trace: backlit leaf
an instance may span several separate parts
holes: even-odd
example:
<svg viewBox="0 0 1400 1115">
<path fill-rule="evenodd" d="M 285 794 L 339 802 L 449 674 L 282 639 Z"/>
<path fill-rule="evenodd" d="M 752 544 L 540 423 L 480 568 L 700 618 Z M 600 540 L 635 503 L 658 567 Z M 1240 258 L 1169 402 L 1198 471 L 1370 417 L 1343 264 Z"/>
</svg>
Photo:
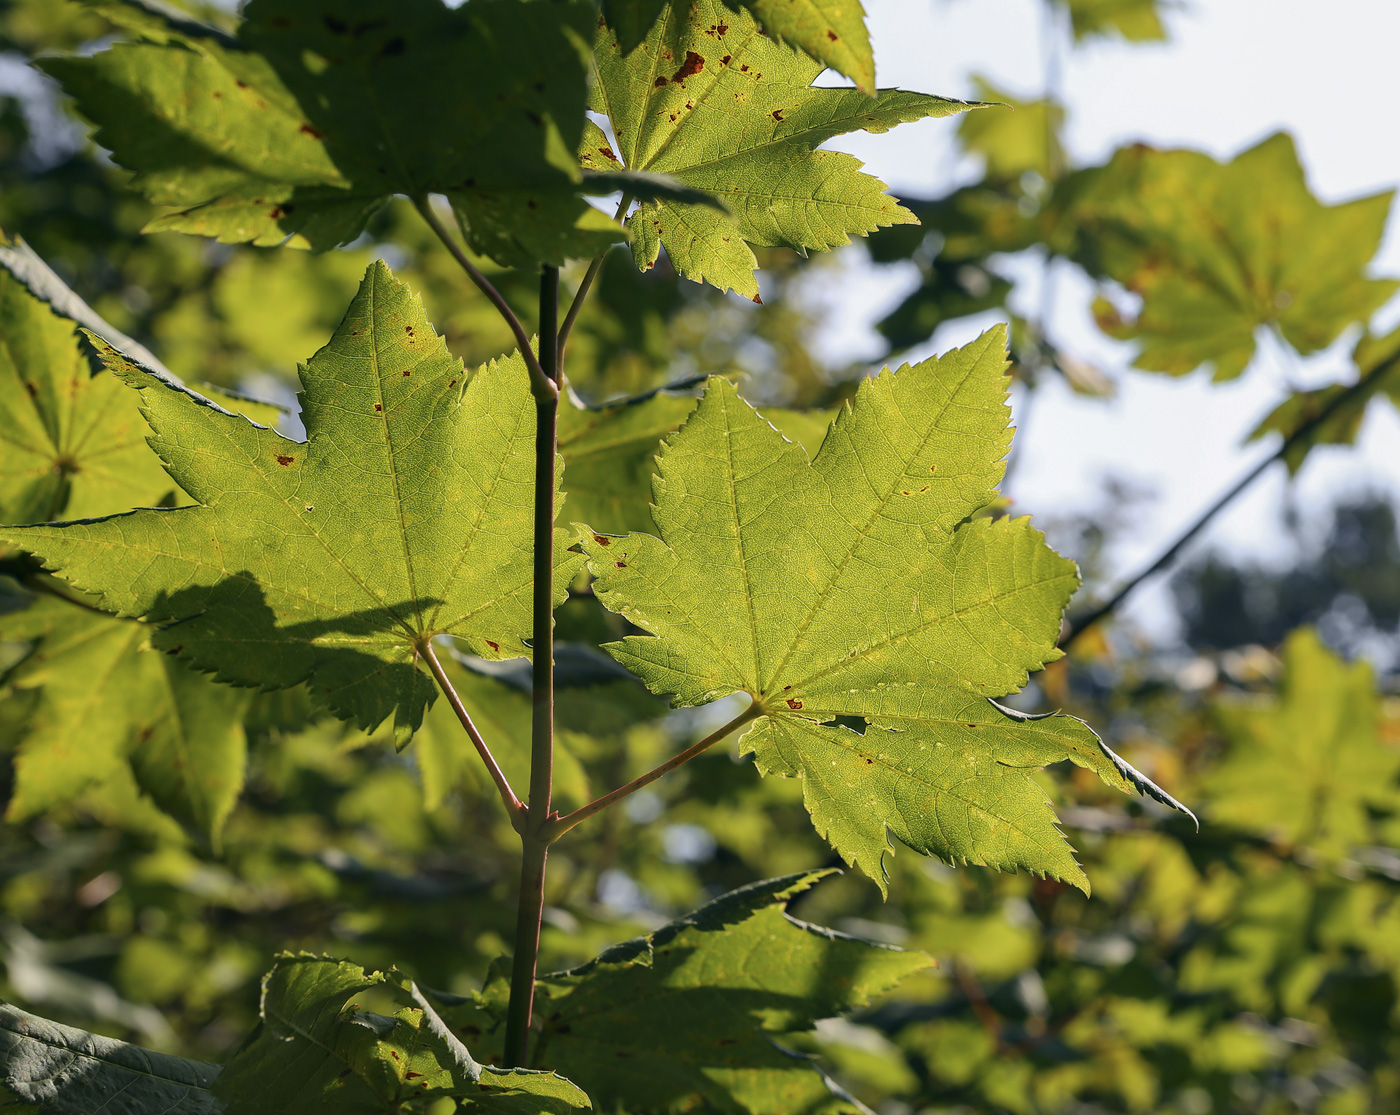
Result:
<svg viewBox="0 0 1400 1115">
<path fill-rule="evenodd" d="M 1095 308 L 1100 326 L 1116 337 L 1141 343 L 1136 366 L 1181 376 L 1204 363 L 1213 363 L 1217 381 L 1237 377 L 1254 357 L 1256 328 L 1272 324 L 1303 355 L 1323 349 L 1350 324 L 1364 321 L 1400 287 L 1399 282 L 1366 278 L 1367 266 L 1379 246 L 1393 194 L 1388 192 L 1336 205 L 1324 205 L 1309 192 L 1291 137 L 1279 133 L 1223 165 L 1199 152 L 1135 146 L 1121 149 L 1104 168 L 1081 172 L 1069 181 L 1064 211 L 1077 230 L 1076 258 L 1095 275 L 1111 278 L 1142 298 L 1141 310 L 1128 319 L 1102 298 Z"/>
<path fill-rule="evenodd" d="M 1097 36 L 1117 35 L 1130 42 L 1145 42 L 1167 39 L 1167 34 L 1160 10 L 1168 5 L 1161 0 L 1058 0 L 1068 9 L 1075 39 L 1082 40 Z"/>
<path fill-rule="evenodd" d="M 662 537 L 581 535 L 600 601 L 650 633 L 607 645 L 613 655 L 678 706 L 697 705 L 734 693 L 748 693 L 761 715 L 742 743 L 765 773 L 803 778 L 805 804 L 817 828 L 846 859 L 882 883 L 887 828 L 912 848 L 950 860 L 1032 870 L 1088 887 L 1029 769 L 1068 758 L 1121 788 L 1146 784 L 1081 722 L 1062 715 L 1032 720 L 1009 713 L 988 700 L 1020 689 L 1028 672 L 1062 656 L 1055 646 L 1062 612 L 1078 581 L 1074 564 L 1053 553 L 1027 521 L 968 518 L 994 499 L 1010 437 L 1006 404 L 1005 332 L 998 327 L 962 350 L 862 382 L 853 402 L 840 413 L 814 459 L 784 439 L 722 380 L 713 379 L 699 407 L 659 457 L 654 515 Z M 834 722 L 840 717 L 865 718 L 864 735 Z"/>
<path fill-rule="evenodd" d="M 392 715 L 400 742 L 418 725 L 433 691 L 430 678 L 417 667 L 418 648 L 435 635 L 450 634 L 483 658 L 525 656 L 530 615 L 534 409 L 522 360 L 515 356 L 468 378 L 424 317 L 419 301 L 376 261 L 332 340 L 301 369 L 307 443 L 294 443 L 147 375 L 107 350 L 108 367 L 138 389 L 161 461 L 199 506 L 173 510 L 143 510 L 105 520 L 8 531 L 2 536 L 65 571 L 66 578 L 123 616 L 142 616 L 161 625 L 152 642 L 233 684 L 281 689 L 311 678 L 313 692 L 331 711 L 368 729 Z M 558 532 L 561 597 L 578 559 L 563 553 L 563 530 Z"/>
<path fill-rule="evenodd" d="M 881 132 L 903 122 L 967 111 L 969 103 L 920 94 L 886 90 L 873 99 L 858 90 L 810 87 L 824 66 L 765 37 L 750 14 L 732 11 L 718 0 L 676 2 L 666 9 L 636 50 L 624 52 L 612 30 L 601 29 L 595 48 L 598 70 L 591 105 L 608 116 L 617 145 L 609 149 L 618 167 L 664 173 L 723 200 L 732 216 L 707 207 L 660 201 L 646 203 L 629 219 L 635 260 L 642 270 L 652 266 L 662 245 L 682 276 L 754 297 L 758 295 L 752 244 L 826 250 L 881 226 L 914 221 L 850 155 L 815 149 L 826 140 L 853 130 Z"/>
</svg>

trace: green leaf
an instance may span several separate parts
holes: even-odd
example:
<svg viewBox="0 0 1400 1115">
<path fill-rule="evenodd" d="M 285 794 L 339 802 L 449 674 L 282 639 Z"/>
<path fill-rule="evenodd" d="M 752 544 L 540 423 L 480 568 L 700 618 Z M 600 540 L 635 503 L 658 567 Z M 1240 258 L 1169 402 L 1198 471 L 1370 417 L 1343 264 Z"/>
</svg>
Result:
<svg viewBox="0 0 1400 1115">
<path fill-rule="evenodd" d="M 1399 282 L 1366 278 L 1366 270 L 1380 243 L 1393 194 L 1388 192 L 1329 207 L 1309 193 L 1291 137 L 1279 133 L 1223 165 L 1199 152 L 1157 150 L 1141 145 L 1120 149 L 1105 167 L 1081 173 L 1067 182 L 1065 212 L 1079 235 L 1074 255 L 1092 274 L 1116 280 L 1143 299 L 1137 316 L 1126 319 L 1104 299 L 1095 306 L 1100 326 L 1119 339 L 1140 341 L 1137 367 L 1182 376 L 1203 363 L 1213 363 L 1217 381 L 1237 377 L 1254 356 L 1256 328 L 1275 325 L 1289 343 L 1304 355 L 1327 347 L 1348 325 L 1365 320 L 1400 287 Z"/>
<path fill-rule="evenodd" d="M 1067 162 L 1061 138 L 1065 117 L 1064 107 L 1049 97 L 1031 101 L 1014 98 L 981 76 L 973 76 L 980 100 L 995 103 L 992 111 L 968 114 L 958 124 L 958 136 L 963 148 L 984 157 L 987 176 L 999 180 L 1013 180 L 1032 170 L 1048 181 L 1058 177 Z"/>
<path fill-rule="evenodd" d="M 216 1089 L 226 1115 L 394 1115 L 439 1097 L 467 1100 L 468 1109 L 516 1113 L 560 1115 L 590 1110 L 588 1099 L 578 1088 L 552 1073 L 496 1069 L 479 1065 L 408 980 L 396 971 L 367 973 L 355 963 L 316 956 L 283 954 L 263 982 L 260 1028 L 222 1073 Z M 390 1017 L 359 1010 L 350 997 L 379 988 L 414 1002 Z"/>
<path fill-rule="evenodd" d="M 767 36 L 801 50 L 815 60 L 851 78 L 867 95 L 875 95 L 874 63 L 861 0 L 725 0 L 732 12 L 748 9 Z M 661 15 L 672 10 L 671 0 L 603 0 L 603 11 L 610 30 L 616 34 L 622 52 L 629 53 L 642 43 Z"/>
<path fill-rule="evenodd" d="M 1215 710 L 1231 744 L 1227 756 L 1207 778 L 1213 819 L 1292 844 L 1303 843 L 1329 855 L 1343 855 L 1359 845 L 1375 843 L 1368 807 L 1394 812 L 1400 805 L 1395 779 L 1400 772 L 1400 752 L 1384 744 L 1379 731 L 1383 712 L 1371 666 L 1363 661 L 1347 665 L 1328 650 L 1310 628 L 1292 633 L 1284 647 L 1284 678 L 1278 699 L 1261 705 L 1222 704 Z"/>
<path fill-rule="evenodd" d="M 236 39 L 185 20 L 165 19 L 131 2 L 98 0 L 97 9 L 133 27 L 145 41 L 118 44 L 89 58 L 48 59 L 44 64 L 99 127 L 97 137 L 154 203 L 179 209 L 148 226 L 259 244 L 292 242 L 319 249 L 354 240 L 375 210 L 392 194 L 446 193 L 464 217 L 473 247 L 508 265 L 591 254 L 623 237 L 618 227 L 576 195 L 579 172 L 573 156 L 583 124 L 592 6 L 585 3 L 524 4 L 514 0 L 477 0 L 452 10 L 435 0 L 258 0 L 248 5 Z"/>
<path fill-rule="evenodd" d="M 144 443 L 146 430 L 133 395 L 110 373 L 93 374 L 70 321 L 58 316 L 6 268 L 0 276 L 0 434 L 0 523 L 44 522 L 67 512 L 76 519 L 158 503 L 174 486 Z"/>
<path fill-rule="evenodd" d="M 0 536 L 36 554 L 112 611 L 161 624 L 152 642 L 231 684 L 281 689 L 311 678 L 314 695 L 336 714 L 369 729 L 392 715 L 398 740 L 406 742 L 433 696 L 431 679 L 417 667 L 418 649 L 435 635 L 451 634 L 483 658 L 529 655 L 524 639 L 530 629 L 534 409 L 522 360 L 514 356 L 468 377 L 425 319 L 419 300 L 376 261 L 329 344 L 301 368 L 307 443 L 294 443 L 149 376 L 107 349 L 108 365 L 140 391 L 156 450 L 169 472 L 200 505 L 176 510 L 142 510 L 100 521 L 1 531 Z M 563 551 L 568 532 L 557 531 L 560 598 L 580 559 Z"/>
<path fill-rule="evenodd" d="M 1130 42 L 1164 41 L 1168 36 L 1161 17 L 1161 8 L 1167 6 L 1159 0 L 1060 0 L 1070 13 L 1074 39 L 1080 41 L 1096 36 L 1119 36 Z"/>
<path fill-rule="evenodd" d="M 598 71 L 591 105 L 608 116 L 617 145 L 608 149 L 621 168 L 665 174 L 723 200 L 731 215 L 705 207 L 662 201 L 647 202 L 629 219 L 635 261 L 643 271 L 653 265 L 662 246 L 683 276 L 757 298 L 756 261 L 749 244 L 823 250 L 849 242 L 850 235 L 914 220 L 851 155 L 815 149 L 826 140 L 853 130 L 882 132 L 902 122 L 954 114 L 975 107 L 965 102 L 901 91 L 884 91 L 874 100 L 857 90 L 809 87 L 823 66 L 764 37 L 751 15 L 730 10 L 718 0 L 669 6 L 638 48 L 627 54 L 611 29 L 601 29 L 595 48 Z"/>
<path fill-rule="evenodd" d="M 7 687 L 15 696 L 36 690 L 38 699 L 25 720 L 15 756 L 15 782 L 5 819 L 23 821 L 78 799 L 92 787 L 124 782 L 129 764 L 138 784 L 161 808 L 215 844 L 242 787 L 247 746 L 241 718 L 251 694 L 215 684 L 169 656 L 150 649 L 150 627 L 83 609 L 51 597 L 40 597 L 26 610 L 0 616 L 0 641 L 35 641 L 31 654 L 6 676 Z"/>
<path fill-rule="evenodd" d="M 1353 356 L 1358 372 L 1366 381 L 1366 386 L 1353 394 L 1313 431 L 1296 441 L 1283 457 L 1292 475 L 1296 475 L 1312 449 L 1319 445 L 1353 445 L 1371 401 L 1384 395 L 1400 408 L 1400 327 L 1383 337 L 1365 336 L 1358 344 Z M 1245 440 L 1253 442 L 1275 432 L 1289 439 L 1302 427 L 1335 403 L 1338 398 L 1352 390 L 1352 386 L 1339 384 L 1319 389 L 1296 391 L 1261 421 Z"/>
<path fill-rule="evenodd" d="M 924 954 L 880 945 L 799 921 L 783 912 L 786 903 L 832 872 L 827 869 L 756 883 L 729 893 L 649 935 L 616 945 L 579 968 L 538 978 L 534 1014 L 543 1021 L 534 1055 L 583 1087 L 601 1109 L 653 1111 L 692 1110 L 697 1098 L 707 1110 L 754 1113 L 810 1111 L 832 1101 L 826 1085 L 808 1061 L 776 1046 L 772 1036 L 810 1029 L 818 1020 L 856 1009 L 934 962 Z M 502 977 L 488 985 L 477 1001 L 490 1014 L 504 1015 L 507 987 Z"/>
<path fill-rule="evenodd" d="M 214 1115 L 219 1109 L 210 1089 L 220 1071 L 218 1066 L 171 1056 L 50 1021 L 0 1002 L 0 1082 L 24 1101 L 40 1105 L 40 1110 L 51 1115 L 91 1115 L 95 1112 L 159 1112 L 163 1115 Z"/>
<path fill-rule="evenodd" d="M 1027 521 L 968 518 L 993 500 L 1009 443 L 1004 329 L 998 327 L 962 350 L 862 382 L 852 403 L 840 413 L 814 459 L 779 435 L 722 380 L 712 380 L 700 406 L 660 455 L 654 513 L 662 537 L 581 535 L 600 601 L 647 631 L 606 648 L 651 687 L 687 707 L 739 692 L 751 695 L 761 716 L 743 740 L 763 773 L 802 777 L 805 803 L 820 834 L 882 886 L 887 829 L 918 851 L 1001 868 L 1023 867 L 1088 887 L 1030 770 L 1067 758 L 1125 790 L 1135 778 L 1082 722 L 1061 715 L 1034 720 L 1014 716 L 987 700 L 1022 688 L 1028 672 L 1062 656 L 1055 644 L 1064 607 L 1079 582 L 1074 565 L 1051 551 Z M 839 716 L 868 719 L 864 735 L 834 722 Z"/>
</svg>

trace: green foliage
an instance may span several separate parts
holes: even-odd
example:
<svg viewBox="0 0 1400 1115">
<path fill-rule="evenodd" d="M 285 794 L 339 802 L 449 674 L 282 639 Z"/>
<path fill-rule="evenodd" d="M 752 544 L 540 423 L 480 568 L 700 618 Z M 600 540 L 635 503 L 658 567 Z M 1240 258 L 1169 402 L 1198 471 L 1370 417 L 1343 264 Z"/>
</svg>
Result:
<svg viewBox="0 0 1400 1115">
<path fill-rule="evenodd" d="M 958 138 L 965 149 L 983 156 L 988 178 L 995 180 L 1013 179 L 1031 170 L 1047 180 L 1057 179 L 1066 161 L 1061 139 L 1065 115 L 1063 106 L 1048 98 L 1031 101 L 1015 99 L 983 77 L 975 79 L 979 99 L 995 103 L 994 111 L 969 114 L 959 122 Z"/>
<path fill-rule="evenodd" d="M 566 1080 L 552 1073 L 496 1069 L 479 1065 L 407 979 L 395 971 L 369 973 L 354 963 L 304 954 L 282 956 L 263 982 L 260 1028 L 255 1039 L 234 1058 L 217 1082 L 217 1093 L 227 1115 L 278 1115 L 422 1112 L 439 1100 L 459 1101 L 465 1109 L 529 1115 L 540 1112 L 557 1115 L 590 1110 L 589 1098 Z M 388 1016 L 359 1009 L 349 998 L 382 987 L 413 1003 Z"/>
<path fill-rule="evenodd" d="M 302 369 L 307 443 L 294 443 L 146 374 L 107 348 L 108 368 L 140 390 L 162 462 L 200 506 L 176 511 L 146 510 L 95 522 L 11 531 L 9 536 L 67 574 L 67 579 L 121 615 L 141 615 L 162 626 L 153 642 L 229 683 L 279 689 L 314 677 L 313 692 L 326 707 L 368 729 L 393 715 L 397 737 L 406 742 L 431 698 L 431 682 L 415 664 L 427 640 L 448 633 L 488 658 L 528 654 L 530 567 L 530 484 L 534 425 L 524 367 L 518 359 L 469 378 L 428 324 L 416 299 L 376 262 L 332 341 Z M 147 564 L 134 570 L 124 555 L 143 554 Z M 576 560 L 559 554 L 564 577 Z M 371 488 L 360 477 L 367 472 L 378 478 Z"/>
<path fill-rule="evenodd" d="M 1140 311 L 1128 318 L 1102 298 L 1095 306 L 1100 326 L 1114 336 L 1141 342 L 1136 367 L 1179 375 L 1210 362 L 1219 381 L 1239 376 L 1254 355 L 1256 328 L 1273 325 L 1301 354 L 1326 348 L 1350 323 L 1365 320 L 1400 287 L 1395 281 L 1366 278 L 1365 271 L 1380 242 L 1393 193 L 1389 192 L 1329 207 L 1309 194 L 1291 137 L 1279 133 L 1223 165 L 1196 151 L 1159 151 L 1142 145 L 1121 150 L 1104 168 L 1083 172 L 1068 189 L 1070 221 L 1081 230 L 1074 257 L 1093 274 L 1112 279 L 1143 299 Z"/>
<path fill-rule="evenodd" d="M 88 1115 L 99 1110 L 159 1111 L 174 1115 L 212 1115 L 219 1110 L 210 1089 L 219 1072 L 218 1067 L 140 1048 L 34 1016 L 5 1003 L 0 1003 L 0 1082 L 22 1100 L 41 1105 L 40 1110 L 58 1115 Z"/>
<path fill-rule="evenodd" d="M 476 249 L 509 263 L 591 254 L 622 234 L 575 193 L 580 174 L 572 158 L 581 131 L 591 13 L 583 3 L 523 4 L 510 0 L 479 0 L 453 11 L 432 0 L 390 5 L 381 0 L 250 4 L 236 39 L 185 20 L 165 19 L 131 0 L 92 0 L 97 10 L 140 36 L 88 58 L 53 59 L 44 64 L 99 127 L 98 136 L 155 204 L 179 208 L 148 226 L 216 237 L 223 241 L 275 244 L 289 238 L 308 247 L 327 248 L 356 239 L 374 210 L 391 194 L 446 193 L 459 208 Z M 491 64 L 501 55 L 518 59 L 509 68 Z M 457 106 L 449 118 L 438 111 L 445 102 Z"/>
<path fill-rule="evenodd" d="M 1055 0 L 1068 8 L 1075 40 L 1082 40 L 1097 36 L 1117 35 L 1128 41 L 1141 42 L 1166 39 L 1167 35 L 1162 19 L 1162 9 L 1169 5 L 1161 0 Z"/>
<path fill-rule="evenodd" d="M 601 28 L 596 46 L 598 74 L 590 105 L 609 118 L 615 147 L 595 125 L 585 136 L 581 157 L 585 166 L 661 172 L 719 197 L 730 211 L 658 200 L 641 206 L 629 219 L 635 263 L 644 270 L 654 266 L 662 245 L 679 274 L 757 299 L 756 260 L 749 244 L 827 250 L 882 226 L 912 222 L 914 217 L 885 194 L 883 183 L 859 172 L 860 163 L 850 155 L 815 149 L 825 140 L 855 130 L 882 132 L 902 122 L 955 114 L 975 107 L 968 103 L 914 93 L 884 91 L 873 100 L 858 90 L 809 87 L 824 67 L 763 37 L 751 15 L 731 11 L 717 0 L 670 5 L 639 47 L 627 53 L 611 28 Z"/>
<path fill-rule="evenodd" d="M 1077 720 L 1015 718 L 989 701 L 1024 686 L 1028 672 L 1060 657 L 1053 638 L 1077 578 L 1072 564 L 1055 555 L 1026 521 L 972 518 L 992 500 L 1009 439 L 1003 332 L 995 329 L 963 350 L 863 382 L 812 460 L 749 408 L 724 380 L 712 383 L 698 409 L 659 457 L 654 514 L 662 535 L 582 536 L 600 601 L 647 631 L 606 648 L 654 689 L 686 707 L 745 692 L 760 718 L 744 743 L 764 773 L 803 778 L 804 800 L 818 830 L 845 858 L 884 885 L 886 828 L 917 851 L 1004 868 L 1025 867 L 1087 888 L 1088 883 L 1056 830 L 1049 802 L 1022 770 L 1069 758 L 1125 789 L 1129 785 L 1093 732 Z M 865 718 L 860 734 L 837 720 L 841 717 Z"/>
<path fill-rule="evenodd" d="M 856 1009 L 932 963 L 927 956 L 879 945 L 798 921 L 785 913 L 782 907 L 830 872 L 811 872 L 753 884 L 732 892 L 646 936 L 620 943 L 579 968 L 539 978 L 536 1008 L 545 1021 L 535 1054 L 581 1085 L 605 1109 L 668 1111 L 699 1099 L 712 1110 L 732 1112 L 819 1110 L 831 1103 L 829 1088 L 810 1062 L 775 1043 L 770 1037 L 810 1029 L 817 1020 Z M 508 990 L 503 979 L 490 982 L 463 1016 L 503 1017 Z"/>
</svg>

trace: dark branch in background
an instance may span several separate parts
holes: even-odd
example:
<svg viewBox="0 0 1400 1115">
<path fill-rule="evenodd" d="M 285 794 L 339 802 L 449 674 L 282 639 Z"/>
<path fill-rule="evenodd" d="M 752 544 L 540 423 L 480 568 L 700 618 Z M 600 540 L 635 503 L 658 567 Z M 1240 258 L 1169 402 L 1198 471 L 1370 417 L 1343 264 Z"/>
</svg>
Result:
<svg viewBox="0 0 1400 1115">
<path fill-rule="evenodd" d="M 1182 551 L 1220 512 L 1246 490 L 1272 465 L 1284 459 L 1290 450 L 1307 439 L 1347 405 L 1367 393 L 1373 382 L 1392 371 L 1400 358 L 1396 357 L 1379 364 L 1350 387 L 1338 394 L 1316 414 L 1301 424 L 1285 438 L 1277 450 L 1254 467 L 1214 502 L 1156 559 L 1129 580 L 1105 602 L 1082 616 L 1070 620 L 1068 629 L 1057 645 L 1066 649 L 1088 629 L 1113 612 L 1136 588 L 1171 564 Z"/>
<path fill-rule="evenodd" d="M 605 258 L 607 249 L 592 260 L 582 280 L 558 333 L 558 347 L 561 363 L 567 345 L 567 341 L 592 285 L 601 269 Z M 619 220 L 625 215 L 634 198 L 625 193 L 620 202 L 614 219 Z"/>
<path fill-rule="evenodd" d="M 552 378 L 546 375 L 532 348 L 529 335 L 503 296 L 472 262 L 435 213 L 427 196 L 413 198 L 413 204 L 426 223 L 473 282 L 496 308 L 510 329 L 529 371 L 533 391 L 537 394 L 554 392 L 557 396 L 557 388 Z"/>
</svg>

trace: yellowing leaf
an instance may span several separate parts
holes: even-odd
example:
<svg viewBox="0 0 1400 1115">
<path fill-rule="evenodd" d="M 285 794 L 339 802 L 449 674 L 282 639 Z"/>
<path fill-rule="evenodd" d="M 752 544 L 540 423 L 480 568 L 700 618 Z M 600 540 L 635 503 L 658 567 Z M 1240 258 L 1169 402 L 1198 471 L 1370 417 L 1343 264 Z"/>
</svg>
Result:
<svg viewBox="0 0 1400 1115">
<path fill-rule="evenodd" d="M 718 0 L 670 4 L 635 51 L 625 53 L 612 29 L 602 28 L 595 46 L 597 73 L 592 106 L 608 116 L 617 145 L 609 149 L 617 165 L 631 170 L 659 172 L 720 198 L 730 212 L 660 200 L 645 204 L 629 219 L 635 260 L 641 269 L 652 267 L 662 246 L 681 275 L 755 298 L 758 294 L 751 244 L 825 250 L 886 225 L 914 222 L 913 216 L 884 193 L 883 183 L 859 172 L 860 162 L 847 154 L 815 150 L 825 140 L 855 130 L 881 132 L 903 122 L 958 113 L 975 106 L 962 101 L 899 91 L 884 91 L 873 100 L 858 90 L 810 87 L 823 65 L 766 38 L 751 15 L 731 10 Z"/>
<path fill-rule="evenodd" d="M 1167 39 L 1167 34 L 1159 10 L 1167 5 L 1160 0 L 1057 0 L 1068 9 L 1075 39 L 1082 40 L 1096 36 L 1117 35 L 1130 42 L 1142 42 Z"/>
<path fill-rule="evenodd" d="M 1095 307 L 1101 327 L 1116 337 L 1141 342 L 1137 367 L 1180 375 L 1212 362 L 1217 381 L 1237 377 L 1254 357 L 1256 328 L 1273 324 L 1301 354 L 1326 348 L 1349 324 L 1364 321 L 1400 287 L 1399 282 L 1366 278 L 1367 265 L 1379 246 L 1392 196 L 1389 192 L 1337 205 L 1323 205 L 1308 191 L 1291 137 L 1279 133 L 1223 165 L 1198 151 L 1161 151 L 1141 145 L 1121 149 L 1105 167 L 1081 173 L 1069 182 L 1064 212 L 1079 231 L 1075 257 L 1094 274 L 1113 279 L 1143 298 L 1140 312 L 1126 319 L 1104 300 Z"/>
<path fill-rule="evenodd" d="M 1001 180 L 1015 179 L 1027 171 L 1034 171 L 1047 180 L 1057 177 L 1065 166 L 1066 158 L 1061 139 L 1065 116 L 1064 106 L 1047 98 L 1030 101 L 1014 98 L 981 76 L 974 79 L 980 99 L 995 103 L 989 111 L 969 114 L 958 123 L 958 137 L 964 148 L 984 157 L 988 177 Z"/>
<path fill-rule="evenodd" d="M 484 658 L 529 655 L 534 413 L 523 362 L 516 356 L 468 377 L 425 319 L 418 300 L 376 261 L 332 340 L 301 369 L 307 442 L 295 443 L 154 378 L 107 350 L 108 366 L 139 390 L 160 460 L 199 506 L 173 510 L 145 510 L 92 522 L 8 530 L 1 537 L 42 557 L 109 609 L 162 625 L 153 642 L 230 683 L 280 689 L 311 678 L 313 692 L 331 711 L 368 729 L 392 715 L 400 742 L 416 727 L 433 692 L 431 679 L 416 666 L 421 649 L 434 635 L 451 634 Z M 561 550 L 567 532 L 558 531 L 561 590 L 579 559 Z"/>
<path fill-rule="evenodd" d="M 881 882 L 887 828 L 913 848 L 958 862 L 1025 868 L 1088 886 L 1057 829 L 1047 799 L 1026 770 L 1067 758 L 1124 789 L 1132 782 L 1161 795 L 1106 748 L 1083 723 L 1064 716 L 1027 720 L 988 701 L 1023 687 L 1028 672 L 1060 657 L 1055 642 L 1064 606 L 1078 583 L 1075 567 L 1049 549 L 1027 521 L 969 518 L 993 500 L 1009 441 L 1004 330 L 997 328 L 964 349 L 863 382 L 811 460 L 738 398 L 731 384 L 713 379 L 700 406 L 660 455 L 654 515 L 662 537 L 582 535 L 600 601 L 650 633 L 607 646 L 613 655 L 677 705 L 696 705 L 737 692 L 752 697 L 759 720 L 743 741 L 765 773 L 803 778 L 805 803 L 817 828 L 847 860 Z M 835 722 L 842 716 L 868 720 L 864 735 Z"/>
</svg>

